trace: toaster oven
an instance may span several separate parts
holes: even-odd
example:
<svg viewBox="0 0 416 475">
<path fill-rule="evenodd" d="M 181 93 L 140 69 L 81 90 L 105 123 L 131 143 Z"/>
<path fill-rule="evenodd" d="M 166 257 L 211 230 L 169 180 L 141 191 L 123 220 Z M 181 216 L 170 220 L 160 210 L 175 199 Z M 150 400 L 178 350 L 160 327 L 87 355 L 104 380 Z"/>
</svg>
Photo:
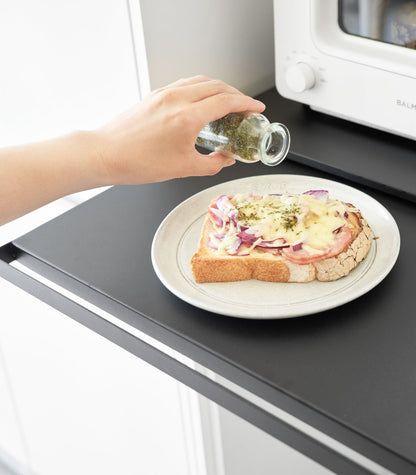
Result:
<svg viewBox="0 0 416 475">
<path fill-rule="evenodd" d="M 282 96 L 308 105 L 313 109 L 410 138 L 416 140 L 416 0 L 274 0 L 275 54 L 275 69 L 276 87 Z"/>
</svg>

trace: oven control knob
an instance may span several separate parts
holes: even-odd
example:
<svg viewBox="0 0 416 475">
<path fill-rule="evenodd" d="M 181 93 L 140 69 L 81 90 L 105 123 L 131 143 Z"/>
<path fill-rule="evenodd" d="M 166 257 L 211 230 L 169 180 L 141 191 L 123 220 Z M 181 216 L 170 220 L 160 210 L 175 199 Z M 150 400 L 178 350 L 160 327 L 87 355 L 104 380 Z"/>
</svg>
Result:
<svg viewBox="0 0 416 475">
<path fill-rule="evenodd" d="M 299 93 L 304 91 L 313 87 L 315 83 L 315 75 L 314 71 L 311 66 L 306 63 L 302 62 L 298 62 L 287 69 L 285 76 L 286 81 L 289 88 L 295 92 Z"/>
</svg>

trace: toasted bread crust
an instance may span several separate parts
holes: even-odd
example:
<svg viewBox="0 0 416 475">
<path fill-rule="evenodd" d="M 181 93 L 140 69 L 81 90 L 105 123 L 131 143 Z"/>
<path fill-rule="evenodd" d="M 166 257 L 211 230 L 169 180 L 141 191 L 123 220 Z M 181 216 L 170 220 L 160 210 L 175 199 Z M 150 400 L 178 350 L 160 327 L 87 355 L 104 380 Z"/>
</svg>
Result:
<svg viewBox="0 0 416 475">
<path fill-rule="evenodd" d="M 370 226 L 358 211 L 350 211 L 347 216 L 353 239 L 346 249 L 341 252 L 336 256 L 307 264 L 299 264 L 291 262 L 283 256 L 260 251 L 255 251 L 249 255 L 245 256 L 219 255 L 207 245 L 209 234 L 212 230 L 212 224 L 207 216 L 204 223 L 198 249 L 191 260 L 191 267 L 196 283 L 241 281 L 252 279 L 274 282 L 291 282 L 306 283 L 316 279 L 320 281 L 333 281 L 349 274 L 367 255 L 370 249 L 372 241 Z M 352 210 L 354 205 L 347 204 Z"/>
</svg>

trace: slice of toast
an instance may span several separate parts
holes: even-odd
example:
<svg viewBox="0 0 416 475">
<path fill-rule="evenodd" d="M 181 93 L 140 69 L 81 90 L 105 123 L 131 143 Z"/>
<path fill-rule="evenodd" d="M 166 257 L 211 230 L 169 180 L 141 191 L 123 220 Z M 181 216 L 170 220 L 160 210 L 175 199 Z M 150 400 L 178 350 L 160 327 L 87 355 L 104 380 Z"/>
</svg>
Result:
<svg viewBox="0 0 416 475">
<path fill-rule="evenodd" d="M 278 205 L 280 198 L 273 195 L 256 196 L 252 195 L 240 195 L 215 198 L 211 203 L 202 230 L 198 249 L 191 259 L 191 269 L 197 283 L 238 281 L 253 279 L 275 282 L 288 282 L 333 281 L 347 275 L 367 256 L 372 243 L 370 227 L 359 211 L 353 205 L 336 200 L 329 200 L 327 195 L 317 197 L 318 192 L 306 192 L 309 196 L 302 198 L 303 195 L 288 195 L 290 206 Z M 270 222 L 271 218 L 277 229 L 271 231 Z M 298 196 L 301 205 L 292 206 Z M 260 232 L 266 230 L 268 235 L 266 240 Z M 247 203 L 254 203 L 255 207 L 247 207 Z M 279 210 L 272 216 L 274 209 Z M 314 203 L 315 198 L 321 203 Z"/>
</svg>

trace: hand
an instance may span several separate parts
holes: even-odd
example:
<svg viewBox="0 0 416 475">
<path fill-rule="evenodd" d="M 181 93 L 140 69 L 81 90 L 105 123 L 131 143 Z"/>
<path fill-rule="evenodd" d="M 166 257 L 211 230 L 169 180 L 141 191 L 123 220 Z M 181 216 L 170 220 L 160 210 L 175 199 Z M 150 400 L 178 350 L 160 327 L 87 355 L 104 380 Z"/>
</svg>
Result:
<svg viewBox="0 0 416 475">
<path fill-rule="evenodd" d="M 235 161 L 216 152 L 207 156 L 196 152 L 195 142 L 200 130 L 207 124 L 232 112 L 248 111 L 263 112 L 265 105 L 246 96 L 222 82 L 200 76 L 189 79 L 184 79 L 152 93 L 141 102 L 103 127 L 93 131 L 80 131 L 46 141 L 0 149 L 0 225 L 58 198 L 76 192 L 102 186 L 120 184 L 136 184 L 161 181 L 193 175 L 212 175 Z"/>
<path fill-rule="evenodd" d="M 249 111 L 262 112 L 265 108 L 264 104 L 247 96 L 221 81 L 213 80 L 203 76 L 198 76 L 188 79 L 182 79 L 166 87 L 154 91 L 131 109 L 120 115 L 97 131 L 99 156 L 107 176 L 107 184 L 135 184 L 162 181 L 174 178 L 196 175 L 214 175 L 224 167 L 234 164 L 234 159 L 215 152 L 209 155 L 202 155 L 195 148 L 195 142 L 199 133 L 206 124 L 222 117 L 231 112 Z"/>
</svg>

